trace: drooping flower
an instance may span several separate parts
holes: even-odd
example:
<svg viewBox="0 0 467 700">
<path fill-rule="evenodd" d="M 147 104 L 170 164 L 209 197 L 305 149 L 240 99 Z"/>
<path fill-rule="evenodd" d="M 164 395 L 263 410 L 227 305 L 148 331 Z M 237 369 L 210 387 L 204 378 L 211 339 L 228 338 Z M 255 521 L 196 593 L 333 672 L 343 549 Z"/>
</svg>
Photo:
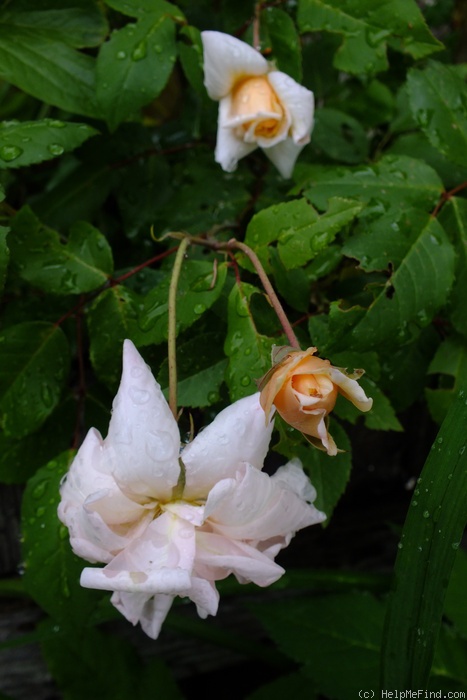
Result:
<svg viewBox="0 0 467 700">
<path fill-rule="evenodd" d="M 98 431 L 91 428 L 78 452 L 62 485 L 58 516 L 69 529 L 71 546 L 76 554 L 93 563 L 105 563 L 103 568 L 86 567 L 81 576 L 81 584 L 86 587 L 113 591 L 111 601 L 133 625 L 139 622 L 150 637 L 156 638 L 175 596 L 188 597 L 196 604 L 199 616 L 216 615 L 219 597 L 214 582 L 233 573 L 240 582 L 252 582 L 264 587 L 277 580 L 285 571 L 273 561 L 279 550 L 287 545 L 297 530 L 323 520 L 325 516 L 312 505 L 317 493 L 303 472 L 299 460 L 292 460 L 271 477 L 261 471 L 271 435 L 272 423 L 265 423 L 258 393 L 240 400 L 228 407 L 180 453 L 180 438 L 177 424 L 154 377 L 131 341 L 124 342 L 122 379 L 114 403 L 107 437 L 103 440 Z"/>
<path fill-rule="evenodd" d="M 284 420 L 309 438 L 310 442 L 334 457 L 337 453 L 337 447 L 327 428 L 327 417 L 334 407 L 339 393 L 349 400 L 360 410 L 364 412 L 371 410 L 373 400 L 367 397 L 357 380 L 363 374 L 363 370 L 356 370 L 351 376 L 344 370 L 332 366 L 330 362 L 314 356 L 317 351 L 315 347 L 302 351 L 293 348 L 281 347 L 275 349 L 273 359 L 274 366 L 259 383 L 261 391 L 260 402 L 267 416 L 273 405 Z"/>
<path fill-rule="evenodd" d="M 277 70 L 257 51 L 245 43 L 229 35 L 213 31 L 204 31 L 202 35 L 204 54 L 205 85 L 211 98 L 219 102 L 218 130 L 215 158 L 225 171 L 231 172 L 236 169 L 238 160 L 260 147 L 277 168 L 283 177 L 290 177 L 299 153 L 309 141 L 313 124 L 314 102 L 313 93 L 297 83 L 289 76 Z"/>
</svg>

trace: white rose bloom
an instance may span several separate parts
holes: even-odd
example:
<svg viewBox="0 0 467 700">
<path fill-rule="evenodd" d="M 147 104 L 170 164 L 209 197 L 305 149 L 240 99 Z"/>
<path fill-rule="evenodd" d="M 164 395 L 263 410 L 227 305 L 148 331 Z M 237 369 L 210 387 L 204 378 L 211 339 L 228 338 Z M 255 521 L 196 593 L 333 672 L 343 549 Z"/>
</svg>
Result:
<svg viewBox="0 0 467 700">
<path fill-rule="evenodd" d="M 297 83 L 289 76 L 277 70 L 255 49 L 232 36 L 213 31 L 204 31 L 202 35 L 204 50 L 205 85 L 210 97 L 220 103 L 215 158 L 225 171 L 231 172 L 236 169 L 238 161 L 260 146 L 284 178 L 290 177 L 299 153 L 309 141 L 313 124 L 314 102 L 313 93 Z"/>
</svg>

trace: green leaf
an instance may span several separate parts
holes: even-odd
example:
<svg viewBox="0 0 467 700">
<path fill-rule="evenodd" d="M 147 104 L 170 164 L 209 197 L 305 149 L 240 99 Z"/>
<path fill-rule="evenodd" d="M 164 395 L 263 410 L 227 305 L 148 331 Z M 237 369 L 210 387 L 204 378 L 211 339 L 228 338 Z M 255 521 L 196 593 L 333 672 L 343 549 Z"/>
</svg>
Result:
<svg viewBox="0 0 467 700">
<path fill-rule="evenodd" d="M 340 451 L 335 457 L 330 458 L 325 452 L 315 448 L 303 440 L 300 434 L 282 421 L 275 420 L 279 429 L 281 440 L 273 449 L 289 459 L 298 457 L 317 492 L 317 497 L 313 505 L 326 514 L 328 520 L 324 523 L 325 527 L 330 521 L 333 512 L 349 481 L 352 466 L 351 455 L 351 445 L 347 435 L 341 425 L 335 421 L 331 421 L 329 429 Z"/>
<path fill-rule="evenodd" d="M 225 341 L 224 350 L 229 359 L 226 375 L 226 381 L 229 388 L 231 400 L 235 401 L 256 392 L 255 380 L 261 378 L 271 366 L 271 348 L 274 343 L 279 344 L 280 338 L 270 338 L 259 333 L 256 327 L 252 312 L 250 303 L 253 296 L 261 291 L 249 284 L 242 283 L 234 285 L 229 296 L 228 309 L 228 333 Z"/>
<path fill-rule="evenodd" d="M 460 548 L 457 553 L 448 587 L 446 592 L 445 603 L 445 614 L 461 634 L 467 636 L 467 600 L 465 594 L 467 583 L 467 553 Z"/>
<path fill-rule="evenodd" d="M 12 438 L 0 433 L 0 482 L 10 484 L 24 484 L 41 467 L 55 457 L 57 453 L 64 451 L 69 447 L 76 425 L 77 403 L 69 396 L 57 406 L 40 429 L 29 435 L 19 438 Z"/>
<path fill-rule="evenodd" d="M 38 428 L 57 405 L 68 372 L 69 354 L 67 339 L 59 326 L 39 321 L 31 321 L 7 328 L 0 333 L 0 423 L 6 435 L 19 438 L 24 436 Z"/>
<path fill-rule="evenodd" d="M 156 12 L 163 13 L 175 20 L 183 22 L 185 18 L 180 9 L 176 6 L 164 0 L 138 0 L 138 3 L 133 0 L 106 0 L 106 4 L 121 13 L 133 17 L 143 17 L 148 14 Z"/>
<path fill-rule="evenodd" d="M 359 122 L 351 116 L 337 109 L 321 108 L 315 112 L 315 125 L 313 131 L 313 147 L 333 159 L 342 162 L 352 164 L 360 163 L 366 160 L 368 156 L 369 144 L 365 131 Z"/>
<path fill-rule="evenodd" d="M 225 263 L 219 264 L 216 272 L 212 262 L 193 260 L 186 260 L 182 266 L 177 290 L 176 311 L 178 332 L 191 326 L 217 301 L 222 291 L 226 278 L 227 268 Z M 134 330 L 133 339 L 138 346 L 142 346 L 160 343 L 167 339 L 168 315 L 168 294 L 170 283 L 170 276 L 166 276 L 145 298 L 138 317 L 138 323 Z"/>
<path fill-rule="evenodd" d="M 400 265 L 419 236 L 421 231 L 430 223 L 430 216 L 425 212 L 415 208 L 412 209 L 400 210 L 396 215 L 392 210 L 374 218 L 370 216 L 362 217 L 352 234 L 343 245 L 342 250 L 344 255 L 358 260 L 361 268 L 368 272 L 387 269 L 392 270 Z"/>
<path fill-rule="evenodd" d="M 0 22 L 31 30 L 35 32 L 77 48 L 97 46 L 105 39 L 108 29 L 102 8 L 93 0 L 49 0 L 45 2 L 15 0 L 14 4 L 10 4 L 9 10 L 3 10 Z"/>
<path fill-rule="evenodd" d="M 41 193 L 34 203 L 34 210 L 40 218 L 50 225 L 60 228 L 68 229 L 70 221 L 88 219 L 92 218 L 105 201 L 114 183 L 114 174 L 106 164 L 87 163 L 79 165 L 73 169 L 57 182 L 52 184 L 49 191 Z"/>
<path fill-rule="evenodd" d="M 138 689 L 142 671 L 141 663 L 131 644 L 115 635 L 107 634 L 93 627 L 69 630 L 64 633 L 61 628 L 52 621 L 47 620 L 42 622 L 40 628 L 45 638 L 41 645 L 44 656 L 50 671 L 62 691 L 64 700 L 78 700 L 88 697 L 97 697 L 101 700 L 127 700 L 131 697 L 135 700 L 142 700 L 143 696 L 139 694 Z"/>
<path fill-rule="evenodd" d="M 374 301 L 352 331 L 350 341 L 353 349 L 365 350 L 384 344 L 394 345 L 406 342 L 431 322 L 434 315 L 447 300 L 448 293 L 454 278 L 454 251 L 443 229 L 435 219 L 430 219 L 427 225 L 422 229 L 402 262 L 388 281 L 377 294 Z"/>
<path fill-rule="evenodd" d="M 8 267 L 10 255 L 9 249 L 7 245 L 7 235 L 10 230 L 8 227 L 0 226 L 0 294 L 3 290 L 7 274 Z"/>
<path fill-rule="evenodd" d="M 454 690 L 463 691 L 467 686 L 467 640 L 454 631 L 453 629 L 443 625 L 440 630 L 440 634 L 437 642 L 433 664 L 428 689 L 439 691 L 439 689 L 450 691 Z M 448 697 L 450 696 L 446 693 L 442 693 Z M 460 693 L 457 697 L 461 697 Z"/>
<path fill-rule="evenodd" d="M 138 295 L 122 285 L 115 285 L 104 291 L 98 296 L 88 310 L 86 315 L 90 341 L 90 356 L 93 367 L 99 379 L 115 390 L 121 375 L 121 355 L 120 350 L 126 338 L 133 339 L 138 310 L 141 300 Z"/>
<path fill-rule="evenodd" d="M 98 102 L 112 130 L 122 121 L 159 95 L 170 77 L 176 57 L 175 29 L 173 20 L 162 11 L 156 11 L 144 15 L 135 23 L 131 23 L 113 33 L 109 41 L 101 47 L 97 62 L 97 83 L 96 87 Z"/>
<path fill-rule="evenodd" d="M 108 282 L 109 276 L 113 270 L 112 252 L 105 238 L 97 229 L 85 222 L 77 222 L 72 226 L 68 241 L 63 244 L 58 233 L 42 224 L 29 207 L 24 207 L 13 219 L 9 240 L 12 259 L 18 267 L 22 278 L 45 291 L 55 294 L 75 294 L 91 291 Z"/>
<path fill-rule="evenodd" d="M 249 605 L 283 653 L 302 665 L 301 671 L 311 679 L 319 695 L 338 700 L 348 700 L 357 696 L 363 687 L 376 690 L 378 682 L 379 651 L 384 615 L 384 606 L 369 594 L 354 592 L 345 594 L 321 596 L 305 599 L 284 599 L 279 603 L 257 603 Z M 387 689 L 401 686 L 388 684 Z"/>
<path fill-rule="evenodd" d="M 369 205 L 365 213 L 381 214 L 393 209 L 397 214 L 414 206 L 429 212 L 436 204 L 444 189 L 441 181 L 434 170 L 421 161 L 403 156 L 384 156 L 379 162 L 373 165 L 358 166 L 353 168 L 315 165 L 299 165 L 295 170 L 296 177 L 305 196 L 318 208 L 325 209 L 329 198 L 334 197 L 354 198 Z"/>
<path fill-rule="evenodd" d="M 389 430 L 398 431 L 402 431 L 403 429 L 388 398 L 385 395 L 373 381 L 366 377 L 362 377 L 359 381 L 367 396 L 373 398 L 373 405 L 371 410 L 364 414 L 357 409 L 350 401 L 339 395 L 335 408 L 335 412 L 338 417 L 348 421 L 354 425 L 360 417 L 368 429 L 388 431 Z"/>
<path fill-rule="evenodd" d="M 465 167 L 467 156 L 467 86 L 457 71 L 450 67 L 434 61 L 430 61 L 424 70 L 411 69 L 408 74 L 408 89 L 411 108 L 414 117 L 432 145 L 453 162 Z"/>
<path fill-rule="evenodd" d="M 186 38 L 190 43 L 179 41 L 177 44 L 180 60 L 184 73 L 194 90 L 201 94 L 205 95 L 203 60 L 203 51 L 200 31 L 196 27 L 184 26 L 179 33 L 180 36 Z"/>
<path fill-rule="evenodd" d="M 177 396 L 179 405 L 193 408 L 208 406 L 219 401 L 219 394 L 220 386 L 224 380 L 224 376 L 227 365 L 227 360 L 222 351 L 223 335 L 213 332 L 207 332 L 187 342 L 177 346 Z M 162 387 L 166 387 L 164 393 L 168 398 L 168 385 L 169 381 L 168 360 L 166 359 L 163 363 L 158 375 L 158 380 Z"/>
<path fill-rule="evenodd" d="M 395 569 L 395 586 L 390 597 L 385 626 L 382 661 L 382 688 L 425 688 L 433 658 L 434 647 L 441 623 L 446 589 L 467 520 L 467 502 L 465 498 L 467 487 L 467 458 L 466 441 L 467 405 L 464 385 L 450 409 L 443 423 L 417 483 L 402 534 Z"/>
<path fill-rule="evenodd" d="M 451 404 L 460 388 L 467 382 L 467 347 L 465 341 L 455 336 L 447 337 L 440 345 L 427 371 L 428 376 L 436 375 L 437 383 L 436 388 L 426 388 L 425 392 L 430 413 L 436 422 L 441 423 L 445 417 Z"/>
<path fill-rule="evenodd" d="M 16 168 L 52 159 L 76 148 L 93 135 L 98 134 L 97 130 L 87 125 L 50 119 L 44 119 L 35 121 L 21 122 L 5 122 L 0 125 L 0 168 Z"/>
<path fill-rule="evenodd" d="M 300 0 L 298 14 L 298 22 L 301 32 L 314 31 L 326 31 L 342 35 L 344 40 L 334 56 L 334 66 L 338 69 L 354 74 L 366 73 L 372 74 L 388 69 L 387 52 L 388 46 L 418 59 L 443 48 L 442 44 L 431 34 L 414 0 L 384 0 L 376 4 L 367 0 L 350 0 L 343 5 L 341 0 Z"/>
<path fill-rule="evenodd" d="M 456 268 L 456 277 L 450 300 L 450 318 L 455 329 L 465 337 L 467 337 L 467 306 L 465 302 L 467 291 L 467 201 L 458 197 L 453 197 L 443 206 L 439 218 L 440 223 L 444 226 L 445 230 L 450 232 L 454 242 L 457 255 Z"/>
<path fill-rule="evenodd" d="M 289 75 L 295 80 L 300 83 L 302 79 L 301 54 L 301 46 L 299 37 L 294 23 L 290 16 L 282 10 L 268 6 L 261 16 L 261 20 L 265 22 L 273 54 L 272 56 L 276 64 L 278 69 Z"/>
<path fill-rule="evenodd" d="M 60 482 L 70 465 L 73 458 L 72 451 L 66 451 L 40 469 L 27 485 L 23 501 L 22 514 L 23 552 L 25 569 L 24 586 L 34 600 L 58 623 L 66 629 L 80 627 L 88 623 L 91 614 L 95 608 L 100 596 L 80 586 L 79 577 L 85 563 L 73 554 L 70 548 L 67 528 L 58 521 L 57 509 L 60 499 Z"/>
<path fill-rule="evenodd" d="M 67 111 L 92 117 L 100 117 L 94 101 L 94 59 L 73 49 L 60 41 L 55 41 L 33 30 L 2 23 L 0 27 L 0 77 L 38 99 Z"/>
<path fill-rule="evenodd" d="M 336 198 L 330 199 L 328 211 L 320 217 L 307 200 L 303 198 L 280 204 L 264 209 L 254 216 L 248 227 L 245 242 L 256 252 L 267 272 L 271 272 L 271 267 L 269 246 L 277 240 L 279 256 L 286 269 L 293 269 L 302 266 L 311 260 L 334 240 L 336 234 L 354 218 L 362 208 L 357 202 Z M 239 258 L 243 265 L 244 260 Z"/>
</svg>

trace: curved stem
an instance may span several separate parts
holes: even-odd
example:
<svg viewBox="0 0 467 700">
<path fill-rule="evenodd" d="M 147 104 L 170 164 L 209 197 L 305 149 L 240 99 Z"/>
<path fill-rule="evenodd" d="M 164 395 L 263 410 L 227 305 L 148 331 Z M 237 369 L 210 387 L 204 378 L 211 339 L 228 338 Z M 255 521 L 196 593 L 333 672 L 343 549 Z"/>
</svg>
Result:
<svg viewBox="0 0 467 700">
<path fill-rule="evenodd" d="M 169 381 L 169 406 L 175 419 L 177 419 L 177 375 L 176 352 L 176 298 L 179 278 L 183 260 L 186 250 L 190 243 L 190 238 L 184 237 L 181 242 L 176 255 L 169 289 L 168 306 L 168 359 Z"/>
<path fill-rule="evenodd" d="M 242 242 L 232 239 L 225 243 L 198 237 L 190 237 L 191 242 L 197 244 L 216 250 L 222 250 L 231 251 L 236 249 L 241 251 L 248 257 L 255 269 L 262 283 L 271 304 L 280 322 L 291 347 L 301 349 L 300 345 L 291 325 L 269 279 L 260 260 L 256 254 L 249 246 Z"/>
</svg>

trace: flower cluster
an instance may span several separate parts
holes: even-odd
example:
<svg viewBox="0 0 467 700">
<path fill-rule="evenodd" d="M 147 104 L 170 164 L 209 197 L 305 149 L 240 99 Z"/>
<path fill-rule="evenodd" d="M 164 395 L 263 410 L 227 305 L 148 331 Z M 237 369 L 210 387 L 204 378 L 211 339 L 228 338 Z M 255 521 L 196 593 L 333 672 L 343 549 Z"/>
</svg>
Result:
<svg viewBox="0 0 467 700">
<path fill-rule="evenodd" d="M 337 447 L 327 428 L 327 417 L 334 407 L 339 393 L 349 400 L 360 410 L 364 412 L 371 410 L 373 400 L 367 396 L 356 380 L 364 373 L 360 369 L 350 375 L 344 370 L 332 366 L 329 361 L 314 356 L 317 351 L 315 347 L 302 351 L 287 347 L 275 348 L 273 359 L 273 367 L 260 382 L 261 395 L 260 402 L 267 416 L 273 405 L 284 420 L 293 427 L 300 431 L 316 446 L 325 450 L 330 456 L 335 456 L 338 451 Z"/>
<path fill-rule="evenodd" d="M 241 583 L 250 582 L 267 587 L 285 572 L 273 559 L 299 529 L 323 521 L 326 516 L 311 505 L 317 494 L 295 459 L 270 476 L 261 471 L 271 437 L 272 423 L 265 421 L 258 394 L 242 399 L 222 411 L 209 426 L 180 451 L 180 437 L 177 424 L 154 377 L 132 343 L 125 340 L 121 383 L 115 399 L 107 437 L 103 439 L 97 430 L 90 429 L 61 486 L 59 518 L 69 529 L 71 546 L 76 554 L 93 563 L 105 563 L 104 567 L 88 567 L 82 572 L 81 584 L 86 587 L 113 591 L 111 601 L 133 625 L 139 622 L 150 637 L 156 638 L 175 596 L 188 597 L 194 602 L 201 617 L 216 614 L 219 596 L 214 583 L 233 573 Z"/>
<path fill-rule="evenodd" d="M 220 103 L 215 158 L 225 171 L 230 172 L 236 169 L 238 160 L 260 147 L 277 168 L 283 177 L 290 177 L 299 153 L 309 141 L 313 124 L 314 102 L 313 93 L 297 83 L 289 76 L 277 70 L 256 50 L 234 37 L 214 31 L 204 31 L 203 35 L 205 83 L 209 96 Z"/>
</svg>

